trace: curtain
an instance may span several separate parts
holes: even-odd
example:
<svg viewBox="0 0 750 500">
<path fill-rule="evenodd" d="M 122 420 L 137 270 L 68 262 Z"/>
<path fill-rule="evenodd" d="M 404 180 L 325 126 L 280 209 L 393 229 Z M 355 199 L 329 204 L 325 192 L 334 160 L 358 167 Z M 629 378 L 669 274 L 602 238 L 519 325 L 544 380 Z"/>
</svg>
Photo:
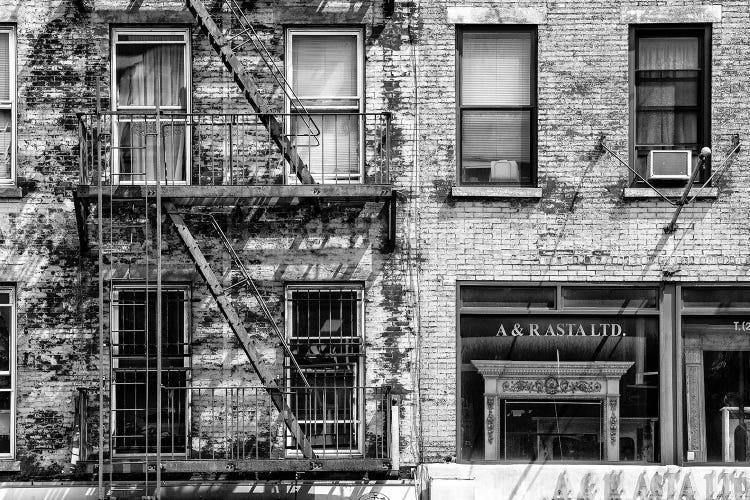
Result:
<svg viewBox="0 0 750 500">
<path fill-rule="evenodd" d="M 529 105 L 531 101 L 530 91 L 531 87 L 531 33 L 466 33 L 463 37 L 463 43 L 461 61 L 461 104 L 466 106 L 477 105 Z"/>
<path fill-rule="evenodd" d="M 178 106 L 182 110 L 186 110 L 187 99 L 184 75 L 184 45 L 161 45 L 119 44 L 117 48 L 117 83 L 118 107 L 131 106 Z M 133 183 L 156 180 L 156 146 L 154 137 L 142 135 L 147 132 L 155 132 L 154 126 L 145 122 L 133 123 L 120 117 L 120 183 Z M 185 125 L 178 121 L 162 122 L 161 138 L 164 163 L 160 178 L 167 181 L 185 181 Z"/>
<path fill-rule="evenodd" d="M 0 110 L 0 180 L 5 179 L 9 179 L 11 174 L 11 162 L 13 150 L 12 137 L 12 115 L 10 110 Z"/>
<path fill-rule="evenodd" d="M 643 145 L 668 145 L 698 143 L 698 110 L 678 109 L 682 106 L 698 106 L 700 102 L 698 80 L 700 76 L 700 43 L 697 37 L 642 37 L 638 41 L 637 124 L 637 143 Z"/>
</svg>

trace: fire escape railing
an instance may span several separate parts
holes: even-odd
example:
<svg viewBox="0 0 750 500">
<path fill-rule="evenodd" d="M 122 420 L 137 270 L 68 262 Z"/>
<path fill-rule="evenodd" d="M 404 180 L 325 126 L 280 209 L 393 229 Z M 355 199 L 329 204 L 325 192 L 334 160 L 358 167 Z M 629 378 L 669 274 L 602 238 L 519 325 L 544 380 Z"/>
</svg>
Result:
<svg viewBox="0 0 750 500">
<path fill-rule="evenodd" d="M 300 184 L 297 175 L 289 170 L 282 151 L 278 148 L 263 122 L 263 115 L 259 113 L 229 114 L 191 113 L 160 113 L 159 126 L 156 130 L 156 112 L 141 113 L 109 112 L 100 114 L 79 114 L 79 128 L 81 185 L 116 184 L 122 185 L 152 183 L 156 175 L 151 170 L 158 140 L 165 170 L 159 177 L 168 185 L 230 186 Z M 299 155 L 310 168 L 319 184 L 351 184 L 382 185 L 391 184 L 391 115 L 387 113 L 337 113 L 310 115 L 312 119 L 322 124 L 324 130 L 315 141 L 304 135 L 296 135 L 299 116 L 291 113 L 275 115 L 290 132 L 289 137 Z M 102 143 L 103 150 L 112 153 L 102 155 L 102 161 L 98 162 L 96 141 Z"/>
</svg>

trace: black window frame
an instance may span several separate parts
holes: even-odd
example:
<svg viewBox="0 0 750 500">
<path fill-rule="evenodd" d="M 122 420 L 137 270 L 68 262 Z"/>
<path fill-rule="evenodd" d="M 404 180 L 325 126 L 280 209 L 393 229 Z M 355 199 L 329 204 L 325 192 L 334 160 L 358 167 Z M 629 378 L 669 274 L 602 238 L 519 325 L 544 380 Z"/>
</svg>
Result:
<svg viewBox="0 0 750 500">
<path fill-rule="evenodd" d="M 478 25 L 463 25 L 456 27 L 456 118 L 456 144 L 457 184 L 469 186 L 488 186 L 532 188 L 538 187 L 538 163 L 537 159 L 538 137 L 538 25 L 505 25 L 495 28 Z M 463 45 L 463 39 L 465 33 L 522 33 L 531 35 L 530 60 L 530 104 L 521 106 L 463 106 L 461 102 L 461 85 Z M 503 183 L 493 182 L 474 182 L 468 183 L 463 181 L 462 146 L 463 113 L 465 110 L 474 111 L 530 111 L 530 132 L 529 136 L 530 150 L 530 182 L 526 184 Z"/>
<path fill-rule="evenodd" d="M 629 164 L 631 168 L 647 178 L 646 172 L 639 172 L 637 149 L 651 150 L 646 146 L 640 146 L 636 143 L 637 137 L 637 71 L 636 67 L 639 59 L 638 42 L 641 37 L 662 37 L 666 38 L 683 36 L 696 37 L 699 41 L 700 71 L 698 95 L 700 102 L 698 107 L 697 146 L 691 150 L 695 159 L 703 146 L 711 147 L 711 124 L 712 26 L 708 24 L 658 24 L 640 25 L 630 25 L 629 34 L 629 73 L 628 77 L 629 95 L 629 115 L 630 119 L 629 136 Z M 702 184 L 711 177 L 711 165 L 710 157 L 705 160 L 705 166 L 696 179 L 696 183 Z M 644 187 L 648 185 L 631 172 L 629 184 L 634 187 Z M 669 184 L 684 185 L 687 181 L 655 181 L 660 183 Z"/>
</svg>

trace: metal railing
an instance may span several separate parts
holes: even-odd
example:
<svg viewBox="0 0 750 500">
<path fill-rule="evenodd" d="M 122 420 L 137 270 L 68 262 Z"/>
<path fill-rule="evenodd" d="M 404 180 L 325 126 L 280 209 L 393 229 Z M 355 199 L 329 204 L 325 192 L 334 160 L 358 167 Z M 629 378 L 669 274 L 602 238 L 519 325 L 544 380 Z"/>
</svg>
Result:
<svg viewBox="0 0 750 500">
<path fill-rule="evenodd" d="M 166 459 L 178 459 L 184 457 L 194 460 L 240 460 L 302 458 L 292 437 L 288 434 L 282 417 L 273 402 L 266 387 L 166 387 L 166 400 L 180 405 L 186 399 L 189 409 L 188 415 L 176 409 L 165 408 L 163 433 L 176 436 L 180 429 L 187 429 L 187 449 L 177 447 L 163 455 Z M 305 434 L 310 439 L 318 459 L 366 458 L 383 459 L 391 458 L 392 446 L 398 444 L 398 431 L 392 427 L 398 420 L 399 397 L 392 395 L 389 387 L 305 387 L 280 389 Z"/>
<path fill-rule="evenodd" d="M 138 185 L 155 182 L 157 170 L 166 185 L 229 186 L 295 184 L 299 182 L 262 120 L 263 113 L 226 114 L 146 112 L 141 113 L 109 112 L 100 114 L 79 114 L 80 169 L 82 185 L 98 185 L 100 178 L 103 185 Z M 314 139 L 304 134 L 297 134 L 301 117 L 295 114 L 275 114 L 296 152 L 309 168 L 315 181 L 320 184 L 389 184 L 391 157 L 391 117 L 389 113 L 326 113 L 310 115 L 321 128 L 320 135 Z"/>
</svg>

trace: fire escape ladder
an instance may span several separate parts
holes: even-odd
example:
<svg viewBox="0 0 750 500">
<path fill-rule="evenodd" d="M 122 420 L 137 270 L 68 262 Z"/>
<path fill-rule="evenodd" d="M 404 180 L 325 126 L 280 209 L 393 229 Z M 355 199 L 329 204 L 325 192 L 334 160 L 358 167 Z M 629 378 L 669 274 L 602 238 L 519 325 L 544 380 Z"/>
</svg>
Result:
<svg viewBox="0 0 750 500">
<path fill-rule="evenodd" d="M 283 123 L 278 120 L 273 111 L 259 91 L 258 84 L 247 71 L 237 56 L 236 51 L 249 44 L 253 45 L 285 95 L 295 119 L 298 115 L 300 124 L 308 132 L 294 135 L 307 137 L 316 142 L 321 132 L 274 62 L 262 42 L 235 0 L 226 0 L 233 20 L 240 26 L 240 31 L 226 38 L 201 0 L 187 0 L 187 6 L 208 37 L 210 42 L 253 109 L 259 114 L 259 118 L 292 170 L 303 184 L 315 184 L 309 169 L 297 152 L 295 145 L 286 132 Z"/>
<path fill-rule="evenodd" d="M 177 212 L 173 204 L 165 201 L 163 206 L 194 261 L 205 281 L 220 310 L 240 343 L 250 362 L 270 396 L 274 405 L 278 410 L 297 445 L 305 458 L 316 458 L 310 442 L 302 430 L 296 417 L 287 402 L 284 393 L 278 386 L 274 378 L 262 361 L 256 344 L 252 339 L 245 328 L 236 310 L 217 277 L 213 271 L 195 239 L 186 224 L 181 214 Z"/>
</svg>

